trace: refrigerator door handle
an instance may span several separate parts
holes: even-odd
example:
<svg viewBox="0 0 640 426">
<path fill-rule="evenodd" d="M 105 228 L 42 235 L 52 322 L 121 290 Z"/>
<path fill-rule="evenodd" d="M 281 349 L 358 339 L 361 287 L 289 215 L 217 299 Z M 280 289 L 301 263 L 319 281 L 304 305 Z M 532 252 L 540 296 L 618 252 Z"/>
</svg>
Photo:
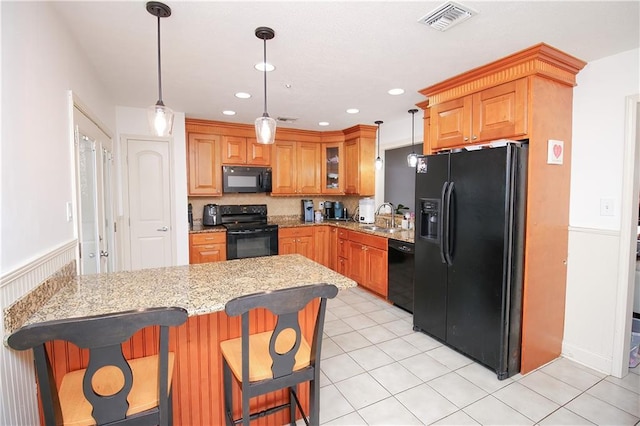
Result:
<svg viewBox="0 0 640 426">
<path fill-rule="evenodd" d="M 440 209 L 438 221 L 438 234 L 440 239 L 439 246 L 439 250 L 442 263 L 445 264 L 447 263 L 445 256 L 445 246 L 444 230 L 447 225 L 444 223 L 447 216 L 445 209 L 445 196 L 449 182 L 444 182 L 441 192 Z"/>
<path fill-rule="evenodd" d="M 446 192 L 446 198 L 445 202 L 446 212 L 446 219 L 445 234 L 443 237 L 445 243 L 444 246 L 444 257 L 448 265 L 453 265 L 452 256 L 452 243 L 451 239 L 453 234 L 452 229 L 452 196 L 454 189 L 454 182 L 450 182 Z"/>
</svg>

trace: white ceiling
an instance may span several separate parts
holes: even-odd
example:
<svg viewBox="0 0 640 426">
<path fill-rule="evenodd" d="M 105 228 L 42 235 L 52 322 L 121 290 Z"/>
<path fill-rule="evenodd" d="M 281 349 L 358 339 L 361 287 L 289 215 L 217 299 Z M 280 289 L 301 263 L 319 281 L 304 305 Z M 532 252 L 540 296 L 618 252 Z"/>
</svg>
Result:
<svg viewBox="0 0 640 426">
<path fill-rule="evenodd" d="M 445 1 L 299 1 L 277 2 L 213 1 L 203 2 L 167 0 L 173 15 L 161 20 L 163 99 L 166 105 L 191 117 L 251 124 L 263 111 L 263 75 L 253 67 L 262 60 L 263 45 L 253 32 L 260 25 L 275 29 L 276 37 L 267 42 L 267 60 L 277 68 L 268 74 L 268 110 L 271 116 L 297 118 L 296 123 L 279 123 L 279 126 L 315 130 L 339 130 L 358 124 L 371 124 L 375 121 L 411 120 L 407 110 L 425 99 L 418 90 L 538 43 L 545 42 L 585 61 L 591 61 L 640 46 L 640 1 L 571 1 L 459 2 L 476 10 L 477 15 L 443 33 L 419 23 L 419 19 Z M 147 13 L 144 1 L 121 1 L 115 2 L 56 2 L 55 6 L 97 71 L 116 105 L 147 107 L 157 101 L 157 18 Z M 233 96 L 238 90 L 252 93 L 252 98 L 244 101 Z M 405 89 L 405 95 L 391 96 L 386 91 L 398 87 Z M 221 114 L 225 108 L 238 111 L 232 118 Z M 353 115 L 345 113 L 346 108 L 358 108 L 361 113 Z M 330 121 L 329 127 L 317 126 L 319 121 Z"/>
</svg>

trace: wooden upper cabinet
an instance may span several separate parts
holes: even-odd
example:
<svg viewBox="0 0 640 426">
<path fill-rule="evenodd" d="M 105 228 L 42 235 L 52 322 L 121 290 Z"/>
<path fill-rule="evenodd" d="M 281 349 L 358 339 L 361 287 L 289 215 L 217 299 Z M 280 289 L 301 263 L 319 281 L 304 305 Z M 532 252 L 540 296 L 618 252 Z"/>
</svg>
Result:
<svg viewBox="0 0 640 426">
<path fill-rule="evenodd" d="M 519 138 L 527 134 L 527 78 L 522 78 L 517 80 L 506 83 L 469 95 L 437 104 L 430 107 L 430 143 L 433 150 L 462 146 L 469 144 L 505 138 Z"/>
<path fill-rule="evenodd" d="M 477 135 L 478 141 L 485 141 L 506 138 L 519 138 L 527 134 L 527 113 L 528 79 L 522 78 L 474 94 L 473 101 L 472 137 Z"/>
<path fill-rule="evenodd" d="M 237 165 L 260 165 L 267 166 L 271 165 L 271 145 L 259 144 L 255 138 L 250 138 L 235 136 L 223 136 L 222 145 L 222 164 Z"/>
<path fill-rule="evenodd" d="M 282 142 L 276 141 L 273 147 L 273 152 L 274 156 L 272 164 L 272 195 L 281 194 L 295 194 L 297 187 L 296 151 L 296 143 L 288 141 Z"/>
<path fill-rule="evenodd" d="M 222 183 L 220 154 L 220 137 L 216 135 L 196 133 L 188 133 L 187 145 L 188 159 L 188 195 L 222 196 Z"/>
<path fill-rule="evenodd" d="M 431 125 L 430 127 L 431 119 L 429 115 L 428 109 L 425 115 L 428 115 L 424 118 L 424 122 L 423 143 L 423 154 L 428 156 L 431 152 L 431 144 L 430 135 L 431 135 L 430 131 Z"/>
<path fill-rule="evenodd" d="M 339 142 L 322 144 L 321 175 L 321 192 L 324 194 L 344 194 L 344 189 L 345 171 L 344 143 Z"/>
<path fill-rule="evenodd" d="M 321 145 L 317 143 L 313 143 L 297 142 L 297 163 L 298 185 L 298 194 L 320 194 L 321 152 Z"/>
<path fill-rule="evenodd" d="M 276 141 L 273 148 L 273 159 L 272 164 L 273 172 L 272 195 L 290 195 L 294 194 L 299 195 L 316 194 L 320 194 L 320 163 L 321 145 L 318 143 L 308 142 Z"/>
<path fill-rule="evenodd" d="M 357 137 L 359 138 L 347 139 L 344 144 L 345 170 L 345 184 L 344 193 L 355 195 L 374 195 L 375 191 L 375 169 L 374 167 L 375 139 L 371 138 Z"/>
</svg>

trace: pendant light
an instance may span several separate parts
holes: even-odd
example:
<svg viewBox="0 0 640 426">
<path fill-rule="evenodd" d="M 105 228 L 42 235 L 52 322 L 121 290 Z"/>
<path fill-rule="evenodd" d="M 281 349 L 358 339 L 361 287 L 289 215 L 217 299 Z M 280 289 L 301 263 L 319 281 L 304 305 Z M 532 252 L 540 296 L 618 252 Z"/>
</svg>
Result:
<svg viewBox="0 0 640 426">
<path fill-rule="evenodd" d="M 377 149 L 378 155 L 375 161 L 375 167 L 377 170 L 381 170 L 383 166 L 383 161 L 380 156 L 380 124 L 383 124 L 383 121 L 377 120 L 379 121 L 375 121 L 375 123 L 378 127 L 377 132 Z"/>
<path fill-rule="evenodd" d="M 273 144 L 275 140 L 276 122 L 273 118 L 270 117 L 267 111 L 267 73 L 266 66 L 267 62 L 266 57 L 266 41 L 274 38 L 275 34 L 273 29 L 266 27 L 258 27 L 255 31 L 255 36 L 263 40 L 264 66 L 263 74 L 264 76 L 264 110 L 263 115 L 255 120 L 255 129 L 257 142 L 263 144 Z"/>
<path fill-rule="evenodd" d="M 149 13 L 157 17 L 158 75 L 158 85 L 159 97 L 157 103 L 147 108 L 149 125 L 152 133 L 157 136 L 163 137 L 171 134 L 172 130 L 174 115 L 172 110 L 164 105 L 162 98 L 161 67 L 160 32 L 160 18 L 170 17 L 171 13 L 170 7 L 160 2 L 152 1 L 146 3 L 146 8 Z"/>
<path fill-rule="evenodd" d="M 418 157 L 414 150 L 414 125 L 415 113 L 418 112 L 418 109 L 411 109 L 407 111 L 412 115 L 412 138 L 411 136 L 412 143 L 412 152 L 407 157 L 408 166 L 410 167 L 414 167 L 415 168 L 417 164 Z"/>
</svg>

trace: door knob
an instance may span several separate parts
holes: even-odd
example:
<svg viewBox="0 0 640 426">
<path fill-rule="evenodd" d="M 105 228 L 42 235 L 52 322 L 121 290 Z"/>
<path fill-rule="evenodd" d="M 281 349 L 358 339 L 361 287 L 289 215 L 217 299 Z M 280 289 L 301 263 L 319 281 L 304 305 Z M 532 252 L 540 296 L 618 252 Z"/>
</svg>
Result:
<svg viewBox="0 0 640 426">
<path fill-rule="evenodd" d="M 164 232 L 168 231 L 168 228 L 166 226 L 162 226 L 164 227 L 157 229 L 157 231 L 161 231 Z"/>
<path fill-rule="evenodd" d="M 94 258 L 95 256 L 95 254 L 93 253 L 89 253 L 89 258 Z"/>
</svg>

